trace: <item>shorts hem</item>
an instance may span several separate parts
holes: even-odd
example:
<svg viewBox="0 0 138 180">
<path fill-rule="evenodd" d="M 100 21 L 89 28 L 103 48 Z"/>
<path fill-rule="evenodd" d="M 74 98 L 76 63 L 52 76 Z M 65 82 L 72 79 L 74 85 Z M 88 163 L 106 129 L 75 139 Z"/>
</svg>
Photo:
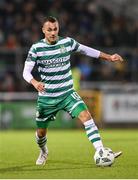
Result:
<svg viewBox="0 0 138 180">
<path fill-rule="evenodd" d="M 48 128 L 49 125 L 51 121 L 49 120 L 45 120 L 47 121 L 36 121 L 37 128 Z"/>
<path fill-rule="evenodd" d="M 72 118 L 77 117 L 78 117 L 81 112 L 85 110 L 89 110 L 88 109 L 86 105 L 82 103 L 83 104 L 80 104 L 74 108 L 74 109 L 71 114 L 72 116 Z"/>
</svg>

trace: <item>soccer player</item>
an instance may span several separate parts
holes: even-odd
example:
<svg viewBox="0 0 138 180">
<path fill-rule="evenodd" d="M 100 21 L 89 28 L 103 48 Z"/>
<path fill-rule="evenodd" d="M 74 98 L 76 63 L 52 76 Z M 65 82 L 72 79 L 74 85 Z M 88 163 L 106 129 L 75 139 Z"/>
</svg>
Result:
<svg viewBox="0 0 138 180">
<path fill-rule="evenodd" d="M 95 49 L 91 48 L 79 43 L 75 40 L 69 37 L 63 38 L 58 35 L 59 31 L 59 24 L 58 20 L 54 17 L 51 16 L 44 19 L 42 30 L 44 34 L 44 38 L 37 42 L 33 44 L 29 51 L 24 67 L 23 74 L 24 79 L 29 83 L 33 85 L 38 92 L 36 119 L 37 128 L 36 133 L 36 141 L 40 149 L 40 153 L 35 165 L 44 165 L 47 159 L 48 153 L 48 149 L 46 145 L 47 141 L 47 131 L 49 123 L 54 120 L 58 111 L 64 110 L 70 114 L 73 118 L 78 117 L 83 124 L 87 135 L 89 140 L 93 145 L 95 149 L 103 148 L 103 144 L 97 127 L 86 105 L 81 98 L 75 91 L 73 87 L 73 83 L 70 64 L 70 57 L 73 52 L 79 52 L 86 55 L 94 58 L 106 60 L 110 62 L 119 61 L 123 62 L 123 58 L 117 54 L 110 55 Z M 42 81 L 37 81 L 31 74 L 33 68 L 36 63 Z M 123 153 L 121 151 L 114 153 L 114 156 L 117 157 Z"/>
</svg>

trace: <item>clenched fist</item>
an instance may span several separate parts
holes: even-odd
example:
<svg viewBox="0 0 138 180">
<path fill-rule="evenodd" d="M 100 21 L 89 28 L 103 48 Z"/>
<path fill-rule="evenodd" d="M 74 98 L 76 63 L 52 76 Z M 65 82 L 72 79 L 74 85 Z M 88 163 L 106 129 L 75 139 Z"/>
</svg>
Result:
<svg viewBox="0 0 138 180">
<path fill-rule="evenodd" d="M 114 62 L 115 61 L 121 61 L 122 63 L 123 59 L 119 54 L 114 54 L 110 56 L 110 60 Z"/>
</svg>

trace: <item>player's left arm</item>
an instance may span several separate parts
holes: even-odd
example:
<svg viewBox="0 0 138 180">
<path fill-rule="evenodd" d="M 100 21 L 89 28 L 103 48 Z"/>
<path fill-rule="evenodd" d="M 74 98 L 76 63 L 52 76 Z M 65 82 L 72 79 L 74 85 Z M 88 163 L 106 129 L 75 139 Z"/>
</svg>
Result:
<svg viewBox="0 0 138 180">
<path fill-rule="evenodd" d="M 89 47 L 81 44 L 80 43 L 77 51 L 80 52 L 81 52 L 81 53 L 94 58 L 97 58 L 113 62 L 116 61 L 123 61 L 123 59 L 119 54 L 115 54 L 111 55 L 100 51 L 96 49 L 92 48 Z"/>
<path fill-rule="evenodd" d="M 102 52 L 100 52 L 99 58 L 105 60 L 114 62 L 115 61 L 121 61 L 122 63 L 123 59 L 120 55 L 116 53 L 112 55 Z"/>
</svg>

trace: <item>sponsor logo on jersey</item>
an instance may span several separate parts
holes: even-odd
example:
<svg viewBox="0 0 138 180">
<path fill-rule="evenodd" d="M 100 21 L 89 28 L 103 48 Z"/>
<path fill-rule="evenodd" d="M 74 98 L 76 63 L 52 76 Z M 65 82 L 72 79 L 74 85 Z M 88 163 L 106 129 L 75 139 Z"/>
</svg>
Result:
<svg viewBox="0 0 138 180">
<path fill-rule="evenodd" d="M 45 65 L 45 68 L 56 67 L 64 66 L 64 65 L 68 64 L 69 60 L 68 62 L 70 56 L 65 56 L 67 57 L 58 58 L 54 59 L 56 58 L 48 60 L 38 60 L 37 62 L 38 64 L 42 64 Z"/>
</svg>

